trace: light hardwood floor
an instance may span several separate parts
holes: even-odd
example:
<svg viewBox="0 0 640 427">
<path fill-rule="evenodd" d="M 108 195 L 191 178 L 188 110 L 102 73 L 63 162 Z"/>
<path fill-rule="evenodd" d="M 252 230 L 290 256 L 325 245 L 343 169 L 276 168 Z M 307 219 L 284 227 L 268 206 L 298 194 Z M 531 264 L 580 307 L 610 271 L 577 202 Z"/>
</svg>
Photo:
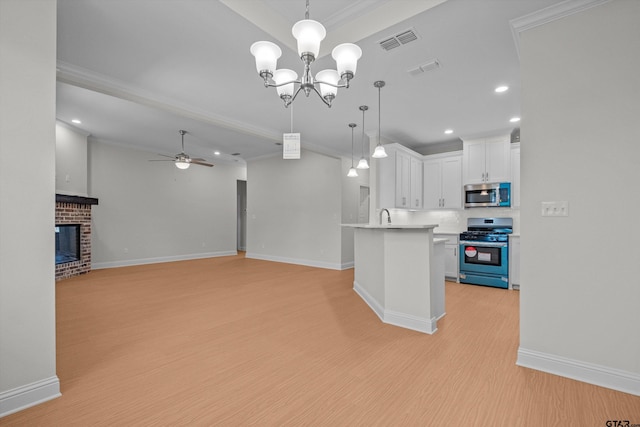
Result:
<svg viewBox="0 0 640 427">
<path fill-rule="evenodd" d="M 626 420 L 640 424 L 640 397 L 618 392 L 516 366 L 519 292 L 446 282 L 446 315 L 438 324 L 439 330 L 432 336 L 383 324 L 352 290 L 353 270 L 337 271 L 247 259 L 237 256 L 93 271 L 89 274 L 57 282 L 57 372 L 61 382 L 63 397 L 0 419 L 1 426 L 124 426 L 243 425 L 284 426 L 288 425 L 343 426 L 606 426 L 607 420 Z"/>
</svg>

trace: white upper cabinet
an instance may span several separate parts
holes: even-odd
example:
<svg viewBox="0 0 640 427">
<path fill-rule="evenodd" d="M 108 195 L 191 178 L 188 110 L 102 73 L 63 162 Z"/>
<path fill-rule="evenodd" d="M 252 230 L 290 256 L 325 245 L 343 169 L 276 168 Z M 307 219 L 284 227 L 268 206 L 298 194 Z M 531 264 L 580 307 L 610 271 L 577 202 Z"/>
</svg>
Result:
<svg viewBox="0 0 640 427">
<path fill-rule="evenodd" d="M 412 157 L 410 164 L 410 175 L 411 179 L 410 186 L 410 199 L 411 209 L 423 209 L 423 164 L 422 160 L 418 158 Z"/>
<path fill-rule="evenodd" d="M 458 209 L 462 208 L 462 154 L 459 152 L 451 154 L 425 156 L 423 164 L 423 173 L 424 177 L 423 186 L 423 203 L 424 209 Z"/>
<path fill-rule="evenodd" d="M 510 163 L 511 159 L 510 146 L 510 135 L 490 138 L 472 139 L 463 141 L 463 184 L 472 184 L 492 182 L 510 182 Z"/>
<path fill-rule="evenodd" d="M 377 160 L 378 190 L 378 208 L 422 209 L 422 156 L 398 144 L 385 145 L 385 149 L 388 155 L 387 158 Z"/>
</svg>

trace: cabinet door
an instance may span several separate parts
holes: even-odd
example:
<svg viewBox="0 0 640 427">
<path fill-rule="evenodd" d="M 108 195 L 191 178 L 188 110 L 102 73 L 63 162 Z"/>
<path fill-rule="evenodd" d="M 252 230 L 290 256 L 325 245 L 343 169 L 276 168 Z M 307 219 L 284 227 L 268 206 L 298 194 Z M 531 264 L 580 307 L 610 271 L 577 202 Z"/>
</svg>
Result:
<svg viewBox="0 0 640 427">
<path fill-rule="evenodd" d="M 487 139 L 485 143 L 486 150 L 485 153 L 485 160 L 486 164 L 485 171 L 485 176 L 486 182 L 508 182 L 510 179 L 510 139 L 509 135 L 504 137 L 494 138 Z"/>
<path fill-rule="evenodd" d="M 510 251 L 509 270 L 509 280 L 510 280 L 512 289 L 520 289 L 520 237 L 510 237 L 509 249 Z"/>
<path fill-rule="evenodd" d="M 464 141 L 464 148 L 463 152 L 464 160 L 463 164 L 465 184 L 481 183 L 485 182 L 486 163 L 485 158 L 485 144 L 484 140 L 473 140 L 471 141 Z"/>
<path fill-rule="evenodd" d="M 445 243 L 445 277 L 450 278 L 457 280 L 458 276 L 458 245 Z"/>
<path fill-rule="evenodd" d="M 462 159 L 460 155 L 455 157 L 446 158 L 442 160 L 442 201 L 441 206 L 450 209 L 458 209 L 462 208 Z"/>
<path fill-rule="evenodd" d="M 411 205 L 410 208 L 415 209 L 422 209 L 423 203 L 423 188 L 422 190 L 423 183 L 423 168 L 422 161 L 419 159 L 411 157 L 410 162 L 410 174 L 411 178 L 410 187 L 410 201 Z"/>
<path fill-rule="evenodd" d="M 436 209 L 441 207 L 442 203 L 441 179 L 442 175 L 442 162 L 439 158 L 432 160 L 427 160 L 423 162 L 423 205 L 425 209 Z"/>
<path fill-rule="evenodd" d="M 409 208 L 410 206 L 409 200 L 410 196 L 409 190 L 410 188 L 410 156 L 404 153 L 398 152 L 396 154 L 396 195 L 395 206 L 398 208 Z"/>
</svg>

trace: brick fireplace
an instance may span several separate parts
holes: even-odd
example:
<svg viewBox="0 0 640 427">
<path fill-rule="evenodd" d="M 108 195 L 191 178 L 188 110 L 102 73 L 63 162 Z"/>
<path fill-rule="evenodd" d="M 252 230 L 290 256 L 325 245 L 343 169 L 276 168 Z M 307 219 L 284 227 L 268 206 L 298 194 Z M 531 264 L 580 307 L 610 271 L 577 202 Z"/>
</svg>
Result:
<svg viewBox="0 0 640 427">
<path fill-rule="evenodd" d="M 79 240 L 80 244 L 79 259 L 73 261 L 56 264 L 55 273 L 55 279 L 58 280 L 86 273 L 91 270 L 91 207 L 98 204 L 98 199 L 87 197 L 63 195 L 57 194 L 56 198 L 55 221 L 56 226 L 65 225 L 73 225 L 78 224 L 80 227 L 80 233 Z"/>
</svg>

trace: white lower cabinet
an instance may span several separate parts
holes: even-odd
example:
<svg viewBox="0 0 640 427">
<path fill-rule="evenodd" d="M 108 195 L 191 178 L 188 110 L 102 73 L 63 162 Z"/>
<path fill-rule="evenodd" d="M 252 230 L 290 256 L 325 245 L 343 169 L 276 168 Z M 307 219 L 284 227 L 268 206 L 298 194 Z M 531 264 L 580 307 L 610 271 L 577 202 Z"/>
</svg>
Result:
<svg viewBox="0 0 640 427">
<path fill-rule="evenodd" d="M 510 236 L 509 239 L 509 276 L 510 288 L 518 290 L 520 289 L 520 236 Z"/>
<path fill-rule="evenodd" d="M 434 234 L 434 238 L 443 238 L 448 240 L 445 243 L 445 277 L 449 279 L 457 281 L 458 279 L 458 271 L 459 269 L 458 256 L 459 246 L 458 241 L 459 234 Z"/>
</svg>

